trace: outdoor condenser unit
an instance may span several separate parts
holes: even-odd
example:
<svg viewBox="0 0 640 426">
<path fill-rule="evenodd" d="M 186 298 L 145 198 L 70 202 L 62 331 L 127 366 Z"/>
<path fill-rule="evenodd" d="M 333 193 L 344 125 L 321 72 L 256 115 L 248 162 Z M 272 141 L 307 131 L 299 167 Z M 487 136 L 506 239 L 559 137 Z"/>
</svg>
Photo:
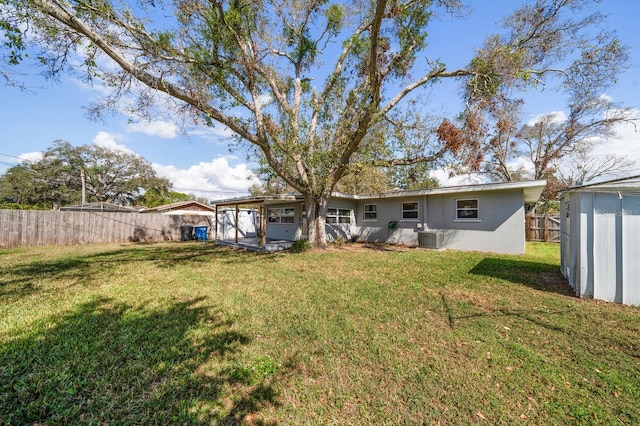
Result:
<svg viewBox="0 0 640 426">
<path fill-rule="evenodd" d="M 418 232 L 418 237 L 419 247 L 426 248 L 436 249 L 441 248 L 442 244 L 442 237 L 443 237 L 442 233 L 433 231 Z"/>
</svg>

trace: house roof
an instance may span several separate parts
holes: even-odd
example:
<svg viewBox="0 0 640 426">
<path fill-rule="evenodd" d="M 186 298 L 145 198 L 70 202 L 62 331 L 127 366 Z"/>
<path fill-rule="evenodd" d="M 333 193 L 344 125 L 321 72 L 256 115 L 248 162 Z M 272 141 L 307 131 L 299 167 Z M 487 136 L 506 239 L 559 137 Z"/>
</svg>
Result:
<svg viewBox="0 0 640 426">
<path fill-rule="evenodd" d="M 428 188 L 419 190 L 400 190 L 374 194 L 361 194 L 353 195 L 341 194 L 337 196 L 340 198 L 350 198 L 360 200 L 389 198 L 450 194 L 471 192 L 484 191 L 495 191 L 513 189 L 522 189 L 524 192 L 524 198 L 525 202 L 534 202 L 538 200 L 546 184 L 546 180 L 538 180 L 534 181 L 509 182 L 478 184 Z"/>
<path fill-rule="evenodd" d="M 215 212 L 215 208 L 195 201 L 184 201 L 180 202 L 172 203 L 143 210 L 142 213 L 164 213 L 178 210 L 182 211 L 186 210 L 197 211 Z"/>
<path fill-rule="evenodd" d="M 68 206 L 60 207 L 59 210 L 64 211 L 76 211 L 99 212 L 112 212 L 135 213 L 139 211 L 134 208 L 103 202 L 93 202 L 91 203 L 87 203 L 80 205 Z"/>
<path fill-rule="evenodd" d="M 357 200 L 363 200 L 387 198 L 396 198 L 461 193 L 483 191 L 496 191 L 514 189 L 522 189 L 524 194 L 524 202 L 531 203 L 538 201 L 546 184 L 546 180 L 534 180 L 536 181 L 512 182 L 479 184 L 429 188 L 418 190 L 398 190 L 369 194 L 344 194 L 336 192 L 332 194 L 332 198 L 339 198 Z M 259 196 L 243 197 L 221 200 L 213 202 L 218 206 L 258 203 L 270 204 L 285 201 L 303 201 L 302 194 L 282 194 L 271 196 Z"/>
</svg>

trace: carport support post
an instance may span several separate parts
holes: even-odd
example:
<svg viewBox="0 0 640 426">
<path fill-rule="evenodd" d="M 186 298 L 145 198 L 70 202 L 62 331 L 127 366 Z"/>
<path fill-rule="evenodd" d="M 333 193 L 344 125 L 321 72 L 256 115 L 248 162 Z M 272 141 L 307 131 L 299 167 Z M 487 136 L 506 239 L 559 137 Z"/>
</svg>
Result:
<svg viewBox="0 0 640 426">
<path fill-rule="evenodd" d="M 235 206 L 235 244 L 238 244 L 239 237 L 238 239 L 239 232 L 238 227 L 239 229 L 239 206 L 237 203 Z"/>
<path fill-rule="evenodd" d="M 264 203 L 260 205 L 260 219 L 261 241 L 261 245 L 262 247 L 266 247 L 266 223 L 267 225 L 266 216 L 266 203 L 265 205 Z"/>
<path fill-rule="evenodd" d="M 215 207 L 214 226 L 214 240 L 217 240 L 218 238 L 218 207 L 216 203 Z"/>
</svg>

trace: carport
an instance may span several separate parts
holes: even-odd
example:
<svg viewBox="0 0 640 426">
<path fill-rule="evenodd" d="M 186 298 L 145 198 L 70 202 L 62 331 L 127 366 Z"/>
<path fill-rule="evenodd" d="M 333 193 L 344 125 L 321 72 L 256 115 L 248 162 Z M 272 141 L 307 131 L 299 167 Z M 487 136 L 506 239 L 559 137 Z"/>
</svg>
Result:
<svg viewBox="0 0 640 426">
<path fill-rule="evenodd" d="M 298 194 L 286 194 L 284 195 L 273 195 L 242 197 L 220 200 L 214 202 L 215 213 L 214 228 L 214 240 L 222 244 L 250 250 L 269 251 L 274 251 L 287 249 L 291 246 L 291 242 L 282 240 L 267 241 L 267 228 L 268 224 L 267 211 L 267 206 L 287 202 L 302 202 L 303 198 Z M 258 210 L 257 238 L 240 238 L 239 231 L 239 216 L 241 208 L 253 208 Z M 218 209 L 231 207 L 234 209 L 235 223 L 235 235 L 233 240 L 219 238 L 218 221 Z"/>
</svg>

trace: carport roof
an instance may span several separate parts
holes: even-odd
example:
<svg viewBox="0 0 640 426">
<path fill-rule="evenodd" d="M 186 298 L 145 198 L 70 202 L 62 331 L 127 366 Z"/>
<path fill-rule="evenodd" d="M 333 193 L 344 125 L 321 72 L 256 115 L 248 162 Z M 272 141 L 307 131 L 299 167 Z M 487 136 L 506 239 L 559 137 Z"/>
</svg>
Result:
<svg viewBox="0 0 640 426">
<path fill-rule="evenodd" d="M 220 200 L 212 201 L 211 204 L 218 207 L 227 206 L 261 204 L 267 204 L 276 203 L 284 201 L 302 201 L 304 197 L 300 194 L 280 194 L 278 195 L 254 196 L 240 197 Z"/>
</svg>

